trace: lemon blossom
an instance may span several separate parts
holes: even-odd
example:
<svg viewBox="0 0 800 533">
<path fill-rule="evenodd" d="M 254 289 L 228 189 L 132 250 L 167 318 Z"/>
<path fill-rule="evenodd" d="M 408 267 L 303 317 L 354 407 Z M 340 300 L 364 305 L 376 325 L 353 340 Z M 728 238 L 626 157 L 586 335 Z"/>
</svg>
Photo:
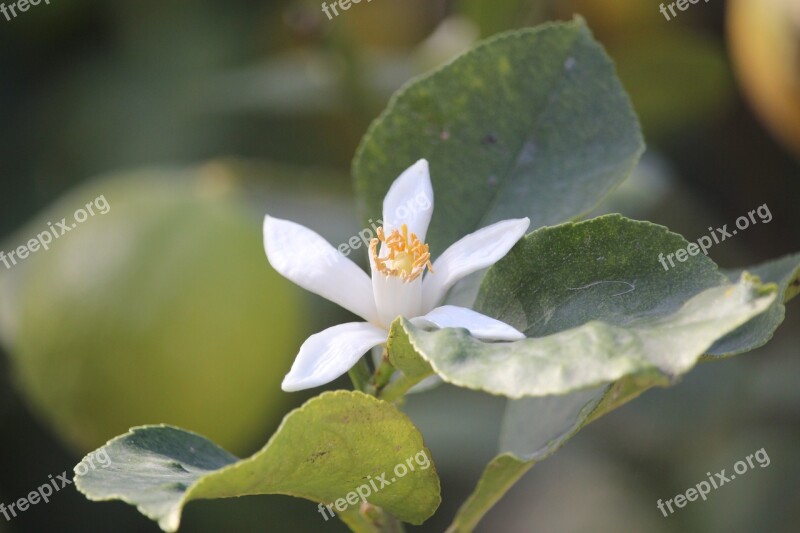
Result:
<svg viewBox="0 0 800 533">
<path fill-rule="evenodd" d="M 390 325 L 400 315 L 419 326 L 445 328 L 455 327 L 467 329 L 474 337 L 486 340 L 512 341 L 522 339 L 524 335 L 509 325 L 466 308 L 449 305 L 439 306 L 451 287 L 465 276 L 490 266 L 503 257 L 525 233 L 529 225 L 528 218 L 501 221 L 463 237 L 432 262 L 425 239 L 433 210 L 433 194 L 427 160 L 420 160 L 397 178 L 384 198 L 382 226 L 370 243 L 369 252 L 371 277 L 315 232 L 301 225 L 266 215 L 264 223 L 264 245 L 269 262 L 276 271 L 296 284 L 333 302 L 361 317 L 366 321 L 338 325 L 311 336 L 304 342 L 292 367 L 282 383 L 283 391 L 296 391 L 325 384 L 344 374 L 369 350 L 386 342 Z M 422 206 L 411 203 L 420 198 L 431 199 Z"/>
</svg>

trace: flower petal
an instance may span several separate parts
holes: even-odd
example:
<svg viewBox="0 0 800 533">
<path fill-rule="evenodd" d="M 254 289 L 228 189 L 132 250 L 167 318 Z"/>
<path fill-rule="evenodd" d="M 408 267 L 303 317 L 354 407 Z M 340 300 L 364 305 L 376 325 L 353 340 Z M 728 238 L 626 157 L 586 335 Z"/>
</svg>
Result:
<svg viewBox="0 0 800 533">
<path fill-rule="evenodd" d="M 385 342 L 387 338 L 387 331 L 367 323 L 345 323 L 327 329 L 311 336 L 304 342 L 290 371 L 283 380 L 282 387 L 284 391 L 291 392 L 319 386 L 330 382 L 347 372 L 365 353 L 375 346 Z"/>
<path fill-rule="evenodd" d="M 422 326 L 432 325 L 441 328 L 466 328 L 474 338 L 487 340 L 514 341 L 526 338 L 524 334 L 505 323 L 467 308 L 447 305 L 437 308 L 425 315 L 411 320 L 415 325 Z"/>
<path fill-rule="evenodd" d="M 398 229 L 405 223 L 408 227 L 409 231 L 416 234 L 420 241 L 424 242 L 433 211 L 433 191 L 431 183 L 428 163 L 425 159 L 421 159 L 401 174 L 394 182 L 390 188 L 384 200 L 383 207 L 383 225 L 387 235 L 394 229 Z"/>
<path fill-rule="evenodd" d="M 370 277 L 352 261 L 347 258 L 316 233 L 300 224 L 267 216 L 264 222 L 264 246 L 270 264 L 282 275 L 296 284 L 337 304 L 370 322 L 376 321 L 377 315 Z"/>
<path fill-rule="evenodd" d="M 492 265 L 505 256 L 508 252 L 525 233 L 530 223 L 528 218 L 501 221 L 479 230 L 464 237 L 449 247 L 433 264 L 432 272 L 427 273 L 423 283 L 423 309 L 430 309 L 440 303 L 452 286 L 467 275 Z"/>
<path fill-rule="evenodd" d="M 372 274 L 372 285 L 375 303 L 377 310 L 378 320 L 374 323 L 388 329 L 393 321 L 399 316 L 410 317 L 419 316 L 422 312 L 422 277 L 409 282 L 404 282 L 401 278 L 384 276 L 373 265 Z"/>
</svg>

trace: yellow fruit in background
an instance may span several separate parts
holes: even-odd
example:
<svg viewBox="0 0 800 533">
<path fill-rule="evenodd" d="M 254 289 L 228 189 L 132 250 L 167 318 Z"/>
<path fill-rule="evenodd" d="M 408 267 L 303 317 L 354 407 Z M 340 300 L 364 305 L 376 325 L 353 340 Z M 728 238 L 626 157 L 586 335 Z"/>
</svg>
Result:
<svg viewBox="0 0 800 533">
<path fill-rule="evenodd" d="M 639 0 L 605 0 L 601 2 L 594 0 L 559 0 L 551 3 L 563 18 L 568 18 L 575 14 L 579 14 L 588 20 L 593 32 L 599 36 L 605 41 L 612 41 L 619 36 L 624 42 L 632 34 L 642 30 L 642 25 L 649 26 L 660 26 L 664 20 L 658 9 L 658 3 L 646 2 Z"/>
<path fill-rule="evenodd" d="M 331 15 L 332 20 L 323 15 L 323 24 L 339 25 L 343 35 L 347 35 L 361 46 L 369 46 L 389 49 L 414 45 L 426 36 L 435 26 L 435 17 L 439 10 L 436 5 L 428 0 L 404 0 L 400 2 L 387 2 L 362 0 L 358 3 L 349 2 L 349 9 L 344 11 L 337 7 L 338 16 Z M 328 4 L 336 3 L 329 0 Z"/>
<path fill-rule="evenodd" d="M 111 209 L 105 214 L 98 213 L 11 269 L 0 272 L 0 338 L 10 355 L 18 388 L 37 414 L 52 426 L 60 437 L 80 450 L 91 450 L 134 425 L 169 423 L 203 434 L 235 453 L 246 453 L 263 444 L 263 437 L 288 409 L 288 397 L 279 387 L 301 341 L 299 293 L 269 267 L 263 251 L 260 218 L 233 194 L 219 166 L 208 166 L 193 172 L 142 172 L 91 183 L 70 194 L 0 247 L 7 251 L 48 229 L 47 221 L 74 220 L 73 213 L 102 194 Z"/>
<path fill-rule="evenodd" d="M 757 112 L 768 128 L 788 146 L 800 155 L 800 3 L 796 0 L 730 0 L 728 8 L 728 33 L 730 49 L 740 81 Z"/>
</svg>

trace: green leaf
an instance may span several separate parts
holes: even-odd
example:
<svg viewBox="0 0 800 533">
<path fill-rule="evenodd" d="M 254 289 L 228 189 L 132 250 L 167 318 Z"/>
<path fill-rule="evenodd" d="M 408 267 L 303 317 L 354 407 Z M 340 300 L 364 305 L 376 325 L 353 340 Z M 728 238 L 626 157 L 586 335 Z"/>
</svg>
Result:
<svg viewBox="0 0 800 533">
<path fill-rule="evenodd" d="M 644 148 L 639 127 L 628 98 L 617 79 L 611 61 L 580 19 L 573 22 L 553 24 L 507 33 L 486 41 L 441 69 L 410 83 L 393 97 L 386 111 L 375 121 L 364 138 L 353 163 L 355 187 L 367 217 L 380 214 L 383 198 L 393 180 L 417 159 L 426 158 L 430 162 L 436 205 L 428 238 L 434 256 L 462 236 L 497 220 L 529 216 L 533 228 L 557 224 L 584 215 L 628 176 Z"/>
<path fill-rule="evenodd" d="M 656 383 L 648 375 L 631 374 L 614 383 L 565 395 L 509 401 L 500 438 L 499 454 L 489 466 L 475 490 L 459 511 L 449 531 L 470 531 L 498 499 L 530 468 L 553 453 L 585 425 L 636 397 Z M 507 283 L 526 294 L 538 296 L 529 313 L 515 304 L 502 303 L 508 293 L 492 294 L 486 291 L 501 289 L 496 285 L 491 289 L 492 277 L 486 277 L 481 310 L 508 320 L 520 328 L 529 325 L 528 333 L 547 334 L 570 327 L 583 320 L 597 320 L 605 314 L 608 320 L 620 325 L 637 321 L 637 317 L 660 312 L 660 304 L 671 308 L 705 286 L 723 283 L 712 262 L 703 256 L 696 256 L 672 270 L 648 272 L 647 267 L 636 273 L 636 291 L 617 297 L 632 296 L 644 289 L 655 304 L 654 309 L 643 301 L 608 307 L 609 294 L 619 293 L 611 284 L 602 283 L 591 288 L 609 285 L 606 295 L 587 301 L 577 318 L 559 311 L 565 303 L 558 289 L 548 284 L 557 274 L 533 284 L 527 293 L 524 276 L 504 278 Z M 656 258 L 658 254 L 671 252 L 687 245 L 680 237 L 666 233 L 635 236 L 634 223 L 616 217 L 605 217 L 593 223 L 608 226 L 605 232 L 594 231 L 580 234 L 568 243 L 576 249 L 560 252 L 555 240 L 542 240 L 541 247 L 529 249 L 543 259 L 531 268 L 553 272 L 561 261 L 567 263 L 561 268 L 565 271 L 600 260 L 601 266 L 613 261 L 616 266 L 594 267 L 599 279 L 620 280 L 623 271 L 635 272 L 634 252 L 625 252 L 625 248 L 638 249 L 643 258 Z M 778 283 L 778 294 L 766 312 L 756 316 L 741 329 L 761 320 L 793 295 L 792 285 L 797 283 L 797 256 L 792 256 L 751 269 L 764 280 Z M 670 289 L 681 295 L 676 301 L 669 301 Z M 741 277 L 742 271 L 728 273 L 732 281 Z M 618 245 L 604 241 L 603 233 Z M 661 285 L 662 277 L 667 277 L 667 285 Z M 524 263 L 521 257 L 517 264 L 521 268 Z M 578 226 L 590 227 L 592 221 Z M 651 234 L 656 227 L 648 224 Z M 566 279 L 567 287 L 573 281 Z M 581 292 L 584 298 L 591 296 Z"/>
<path fill-rule="evenodd" d="M 490 462 L 473 492 L 460 508 L 447 533 L 471 531 L 485 514 L 531 467 L 554 452 L 581 428 L 587 418 L 597 407 L 608 387 L 600 387 L 567 395 L 525 399 L 509 401 L 504 418 L 500 444 L 501 453 Z"/>
<path fill-rule="evenodd" d="M 730 356 L 750 351 L 766 344 L 772 337 L 775 331 L 785 318 L 785 304 L 800 292 L 800 254 L 791 255 L 746 269 L 751 273 L 758 276 L 762 281 L 775 283 L 778 287 L 778 296 L 766 312 L 756 317 L 718 341 L 708 350 L 707 355 L 713 357 Z M 740 275 L 743 270 L 739 269 L 724 272 L 733 280 Z"/>
<path fill-rule="evenodd" d="M 387 341 L 387 350 L 390 361 L 394 367 L 402 371 L 405 376 L 416 384 L 418 382 L 434 373 L 429 363 L 420 357 L 410 342 L 407 331 L 401 327 L 403 319 L 399 316 L 393 323 Z"/>
<path fill-rule="evenodd" d="M 564 396 L 553 396 L 537 398 L 526 398 L 509 402 L 504 418 L 499 447 L 503 452 L 512 453 L 515 457 L 528 461 L 545 459 L 580 429 L 582 421 L 595 411 L 608 387 L 601 387 L 580 391 Z M 536 413 L 538 420 L 531 426 L 530 413 Z"/>
<path fill-rule="evenodd" d="M 512 343 L 485 343 L 474 338 L 465 329 L 450 329 L 428 332 L 415 327 L 408 320 L 403 323 L 412 344 L 444 380 L 456 385 L 514 398 L 559 394 L 610 383 L 629 375 L 647 376 L 655 384 L 666 386 L 693 367 L 701 355 L 720 337 L 766 309 L 773 300 L 773 295 L 765 293 L 757 283 L 747 278 L 732 287 L 722 286 L 707 290 L 688 301 L 684 307 L 671 315 L 637 319 L 636 323 L 623 328 L 596 321 L 542 338 L 532 338 Z"/>
<path fill-rule="evenodd" d="M 702 255 L 665 273 L 657 256 L 686 246 L 684 239 L 652 224 L 635 222 L 613 215 L 582 223 L 543 229 L 530 235 L 487 274 L 478 302 L 479 310 L 509 323 L 531 335 L 543 335 L 516 343 L 488 344 L 476 341 L 457 329 L 431 333 L 407 328 L 410 324 L 398 322 L 393 328 L 406 330 L 409 343 L 447 381 L 514 397 L 526 393 L 561 392 L 577 389 L 575 379 L 592 380 L 599 386 L 562 395 L 509 400 L 501 435 L 500 454 L 490 463 L 474 492 L 458 512 L 448 532 L 471 531 L 481 518 L 526 471 L 554 452 L 586 424 L 630 400 L 654 385 L 667 385 L 693 365 L 708 346 L 726 332 L 766 308 L 775 297 L 747 276 L 737 285 L 727 285 L 713 263 Z"/>
<path fill-rule="evenodd" d="M 737 284 L 729 284 L 705 256 L 697 256 L 666 273 L 658 261 L 658 254 L 687 246 L 682 238 L 658 226 L 611 215 L 585 222 L 542 229 L 529 235 L 487 273 L 477 300 L 478 310 L 514 326 L 530 337 L 519 342 L 488 343 L 477 340 L 462 328 L 426 331 L 403 319 L 393 329 L 403 328 L 411 346 L 444 380 L 456 385 L 514 398 L 556 395 L 612 383 L 629 375 L 665 387 L 692 368 L 713 342 L 767 309 L 775 297 L 775 287 L 765 287 L 746 274 Z"/>
<path fill-rule="evenodd" d="M 459 533 L 472 531 L 485 514 L 535 463 L 521 460 L 510 454 L 501 454 L 493 459 L 486 468 L 475 490 L 460 508 L 451 526 L 447 529 L 445 533 Z"/>
<path fill-rule="evenodd" d="M 225 498 L 261 494 L 284 494 L 329 504 L 362 487 L 370 488 L 369 503 L 380 507 L 403 521 L 418 525 L 434 513 L 440 502 L 439 480 L 422 437 L 407 417 L 390 404 L 358 392 L 341 391 L 322 394 L 288 415 L 276 433 L 262 450 L 246 460 L 239 460 L 203 437 L 169 426 L 141 427 L 114 439 L 94 454 L 106 452 L 111 466 L 80 472 L 76 466 L 76 487 L 91 500 L 121 500 L 134 505 L 145 515 L 158 522 L 165 531 L 177 531 L 184 505 L 194 499 Z M 358 505 L 348 504 L 348 523 L 355 521 L 353 514 Z M 393 469 L 402 462 L 409 471 L 402 476 Z M 385 473 L 388 487 L 376 480 Z M 371 490 L 370 480 L 374 481 L 378 491 Z"/>
<path fill-rule="evenodd" d="M 471 531 L 496 502 L 533 466 L 553 453 L 584 426 L 613 387 L 599 387 L 566 395 L 516 400 L 509 400 L 504 419 L 500 442 L 500 454 L 489 463 L 474 491 L 460 508 L 447 532 L 458 533 Z"/>
<path fill-rule="evenodd" d="M 476 302 L 476 310 L 505 321 L 531 337 L 541 337 L 579 326 L 595 320 L 618 326 L 627 326 L 637 320 L 658 316 L 664 317 L 676 312 L 690 299 L 705 290 L 727 283 L 727 278 L 719 272 L 714 262 L 702 254 L 695 256 L 669 270 L 664 269 L 658 258 L 689 244 L 683 237 L 655 224 L 631 220 L 615 213 L 583 222 L 542 229 L 528 235 L 505 257 L 491 268 L 484 281 Z"/>
</svg>

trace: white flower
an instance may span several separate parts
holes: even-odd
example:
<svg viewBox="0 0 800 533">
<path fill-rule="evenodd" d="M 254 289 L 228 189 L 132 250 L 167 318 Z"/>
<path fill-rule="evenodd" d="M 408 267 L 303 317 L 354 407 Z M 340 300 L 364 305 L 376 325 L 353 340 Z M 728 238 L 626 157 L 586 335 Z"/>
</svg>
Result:
<svg viewBox="0 0 800 533">
<path fill-rule="evenodd" d="M 438 307 L 452 286 L 467 275 L 490 266 L 503 257 L 525 233 L 529 225 L 527 218 L 498 222 L 466 236 L 451 246 L 432 264 L 425 239 L 433 210 L 433 194 L 427 160 L 420 160 L 395 180 L 384 200 L 382 227 L 370 244 L 371 277 L 316 233 L 296 223 L 267 216 L 264 222 L 264 243 L 268 260 L 275 270 L 298 285 L 327 299 L 362 317 L 366 321 L 338 325 L 311 336 L 304 342 L 292 367 L 282 384 L 284 391 L 296 391 L 325 384 L 344 374 L 369 350 L 386 342 L 390 325 L 400 315 L 419 326 L 446 328 L 452 327 L 465 328 L 478 339 L 509 341 L 523 339 L 524 335 L 509 325 L 466 308 L 447 305 Z"/>
</svg>

